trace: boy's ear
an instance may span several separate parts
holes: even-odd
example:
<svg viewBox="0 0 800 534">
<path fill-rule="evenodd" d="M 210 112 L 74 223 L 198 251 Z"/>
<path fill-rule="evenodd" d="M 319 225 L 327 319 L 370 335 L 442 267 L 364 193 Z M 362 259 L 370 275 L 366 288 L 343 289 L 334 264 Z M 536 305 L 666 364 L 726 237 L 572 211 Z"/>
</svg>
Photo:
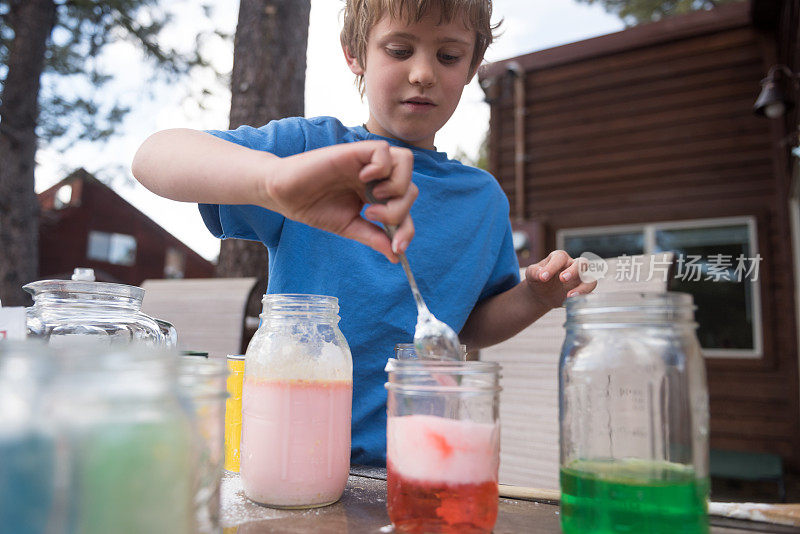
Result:
<svg viewBox="0 0 800 534">
<path fill-rule="evenodd" d="M 359 76 L 364 74 L 364 69 L 358 60 L 355 56 L 351 54 L 350 50 L 344 45 L 342 45 L 342 49 L 347 63 L 350 69 L 355 75 Z"/>
</svg>

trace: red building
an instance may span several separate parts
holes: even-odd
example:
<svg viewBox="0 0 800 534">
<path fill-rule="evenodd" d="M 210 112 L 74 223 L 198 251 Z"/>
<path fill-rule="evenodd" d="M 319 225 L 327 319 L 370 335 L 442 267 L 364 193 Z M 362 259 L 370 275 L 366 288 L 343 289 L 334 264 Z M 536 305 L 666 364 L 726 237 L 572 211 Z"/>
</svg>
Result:
<svg viewBox="0 0 800 534">
<path fill-rule="evenodd" d="M 145 215 L 104 184 L 83 169 L 78 169 L 66 178 L 40 194 L 39 274 L 41 279 L 68 279 L 76 266 L 94 268 L 98 280 L 139 286 L 145 279 L 176 278 L 209 278 L 214 276 L 214 265 L 205 259 Z"/>
</svg>

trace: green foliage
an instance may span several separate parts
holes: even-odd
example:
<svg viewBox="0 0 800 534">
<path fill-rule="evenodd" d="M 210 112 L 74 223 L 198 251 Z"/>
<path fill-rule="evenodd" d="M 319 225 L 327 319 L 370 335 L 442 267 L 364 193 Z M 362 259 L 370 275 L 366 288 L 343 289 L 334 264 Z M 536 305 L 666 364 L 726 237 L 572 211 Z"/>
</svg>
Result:
<svg viewBox="0 0 800 534">
<path fill-rule="evenodd" d="M 452 158 L 464 164 L 482 169 L 488 171 L 488 148 L 489 132 L 487 131 L 478 150 L 477 158 L 472 158 L 459 146 L 457 146 L 452 156 Z"/>
<path fill-rule="evenodd" d="M 114 76 L 103 66 L 102 53 L 112 44 L 126 42 L 133 44 L 153 67 L 152 81 L 159 79 L 170 82 L 177 82 L 194 68 L 212 68 L 202 54 L 202 45 L 212 35 L 203 32 L 197 36 L 193 49 L 187 52 L 165 47 L 159 37 L 169 30 L 173 17 L 165 8 L 173 0 L 53 0 L 57 7 L 57 17 L 48 43 L 40 97 L 40 114 L 36 130 L 40 140 L 46 142 L 59 141 L 60 148 L 65 148 L 77 141 L 101 141 L 110 137 L 129 109 L 102 90 Z M 11 5 L 22 0 L 0 0 L 0 92 L 5 80 L 9 50 L 14 35 L 12 21 L 7 20 Z M 210 13 L 211 6 L 203 5 L 205 12 Z M 214 32 L 224 38 L 230 37 Z"/>
<path fill-rule="evenodd" d="M 616 14 L 629 26 L 641 23 L 656 21 L 669 16 L 694 11 L 711 9 L 720 4 L 741 0 L 577 0 L 577 1 L 590 4 L 599 3 L 609 12 Z"/>
</svg>

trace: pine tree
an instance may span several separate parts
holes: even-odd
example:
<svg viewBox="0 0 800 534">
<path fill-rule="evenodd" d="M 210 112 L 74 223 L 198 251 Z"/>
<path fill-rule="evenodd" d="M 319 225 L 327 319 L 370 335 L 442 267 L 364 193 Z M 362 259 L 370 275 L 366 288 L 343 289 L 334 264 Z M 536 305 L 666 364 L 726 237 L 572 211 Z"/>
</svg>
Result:
<svg viewBox="0 0 800 534">
<path fill-rule="evenodd" d="M 175 80 L 197 67 L 208 66 L 199 51 L 203 40 L 198 38 L 197 47 L 188 54 L 166 48 L 159 43 L 159 36 L 169 25 L 171 17 L 158 0 L 0 0 L 0 299 L 4 305 L 20 305 L 27 301 L 20 287 L 38 276 L 38 205 L 34 187 L 34 172 L 38 144 L 60 141 L 63 148 L 78 140 L 99 141 L 109 137 L 128 110 L 119 104 L 105 104 L 110 96 L 100 90 L 113 76 L 100 69 L 97 59 L 108 45 L 123 40 L 136 44 L 161 74 Z M 43 80 L 54 79 L 45 93 Z"/>
<path fill-rule="evenodd" d="M 234 59 L 231 83 L 232 98 L 230 116 L 230 129 L 245 124 L 260 126 L 274 119 L 303 115 L 307 43 L 311 0 L 241 0 L 234 45 Z M 247 308 L 247 316 L 254 316 L 260 313 L 260 298 L 266 290 L 267 278 L 267 251 L 262 243 L 231 239 L 222 242 L 216 275 L 226 277 L 257 277 L 259 281 Z"/>
<path fill-rule="evenodd" d="M 599 3 L 609 12 L 616 14 L 628 25 L 634 25 L 642 23 L 656 21 L 669 16 L 700 10 L 712 9 L 720 4 L 741 0 L 577 0 L 581 2 L 590 4 Z"/>
</svg>

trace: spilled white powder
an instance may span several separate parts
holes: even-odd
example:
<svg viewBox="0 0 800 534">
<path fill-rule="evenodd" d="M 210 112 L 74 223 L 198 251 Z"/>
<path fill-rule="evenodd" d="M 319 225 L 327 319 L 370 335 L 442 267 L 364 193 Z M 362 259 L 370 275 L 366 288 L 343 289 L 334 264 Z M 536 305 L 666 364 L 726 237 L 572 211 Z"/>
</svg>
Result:
<svg viewBox="0 0 800 534">
<path fill-rule="evenodd" d="M 240 476 L 237 474 L 224 472 L 221 483 L 221 504 L 220 525 L 224 528 L 237 526 L 251 522 L 290 517 L 304 517 L 315 516 L 325 512 L 325 508 L 316 508 L 301 510 L 282 510 L 259 505 L 251 501 L 245 496 Z"/>
</svg>

